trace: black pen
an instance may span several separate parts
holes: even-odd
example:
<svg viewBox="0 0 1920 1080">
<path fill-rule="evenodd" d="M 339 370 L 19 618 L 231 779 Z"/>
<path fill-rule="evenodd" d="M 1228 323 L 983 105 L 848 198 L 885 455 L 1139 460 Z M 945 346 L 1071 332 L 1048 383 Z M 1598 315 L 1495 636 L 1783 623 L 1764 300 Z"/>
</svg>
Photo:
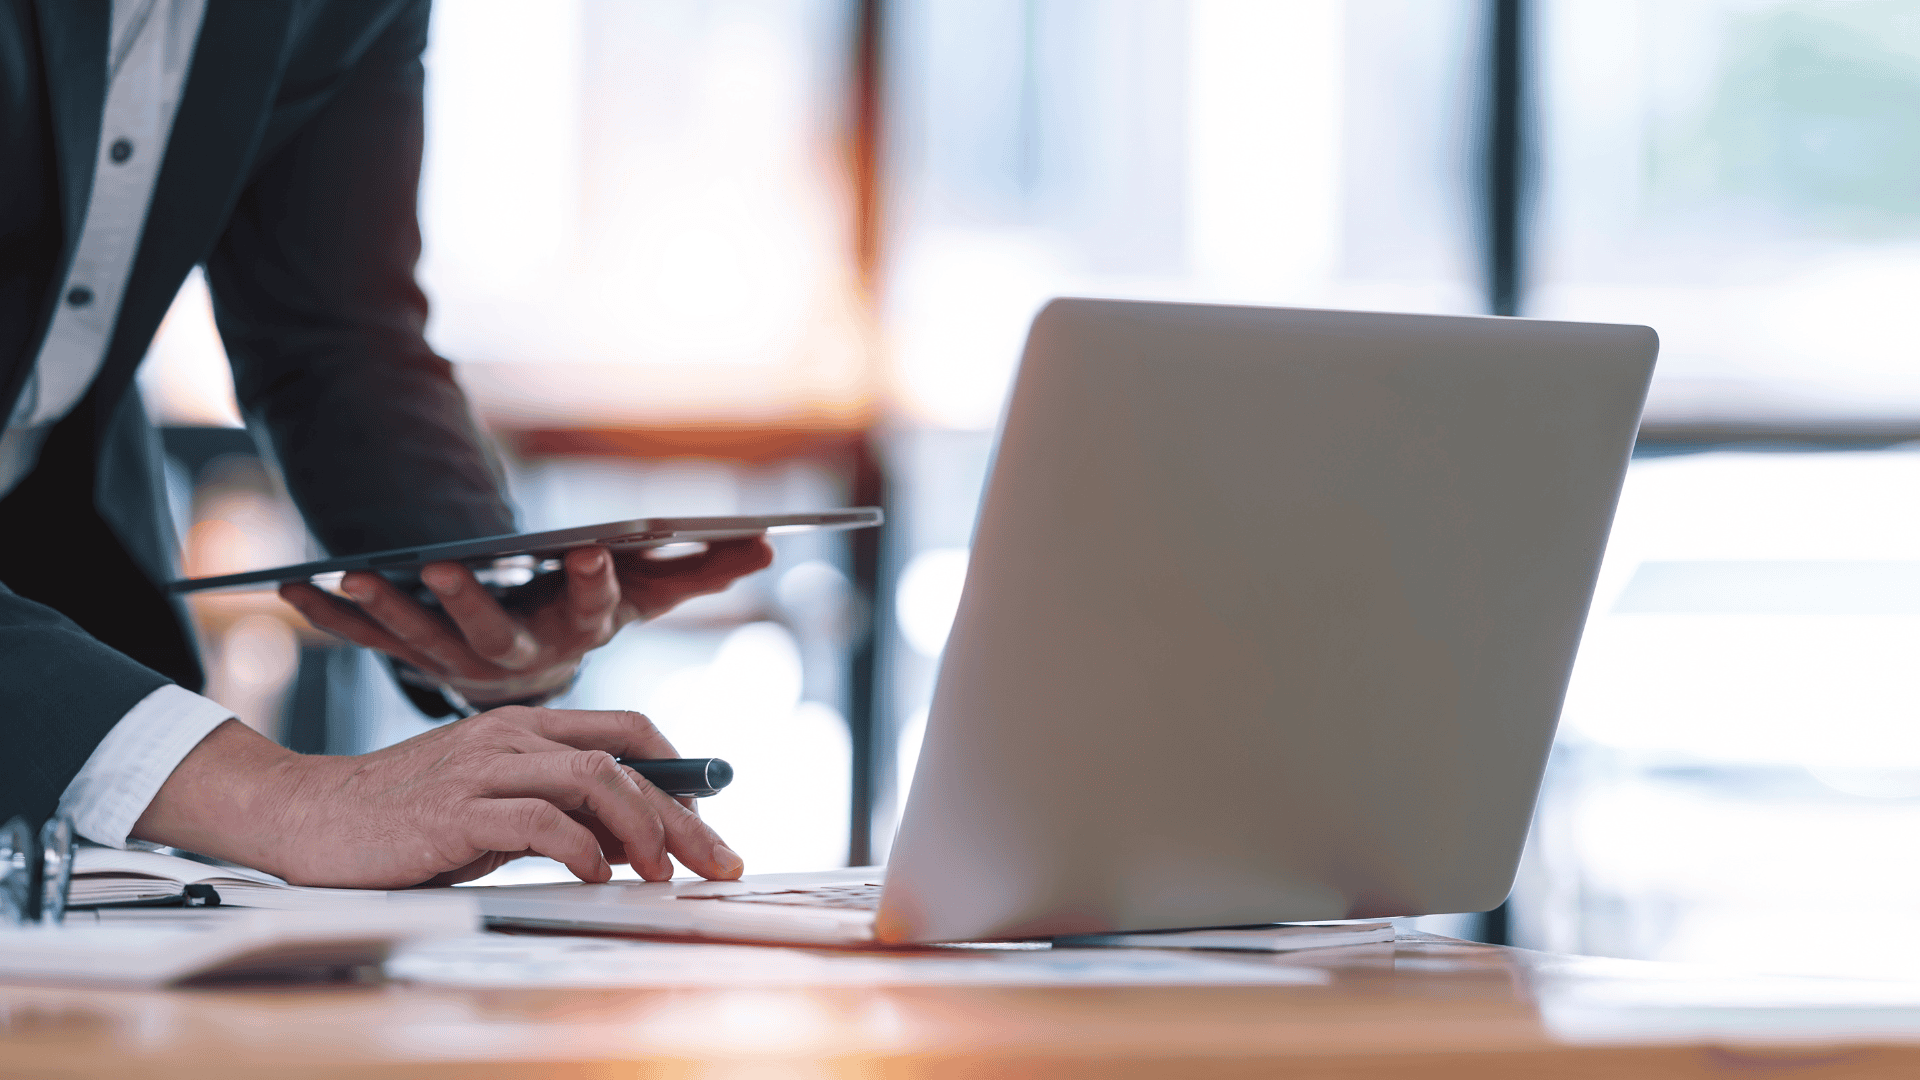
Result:
<svg viewBox="0 0 1920 1080">
<path fill-rule="evenodd" d="M 719 758 L 635 759 L 616 758 L 618 763 L 633 770 L 669 795 L 677 797 L 704 797 L 714 795 L 733 780 L 733 770 L 729 763 Z"/>
</svg>

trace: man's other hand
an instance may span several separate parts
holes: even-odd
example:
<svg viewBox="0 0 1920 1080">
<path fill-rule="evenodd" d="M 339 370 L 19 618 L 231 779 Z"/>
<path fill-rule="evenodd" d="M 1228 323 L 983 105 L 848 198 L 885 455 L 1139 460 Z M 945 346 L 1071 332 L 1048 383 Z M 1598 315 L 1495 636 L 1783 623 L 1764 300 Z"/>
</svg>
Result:
<svg viewBox="0 0 1920 1080">
<path fill-rule="evenodd" d="M 710 880 L 738 878 L 743 862 L 693 811 L 613 759 L 677 757 L 674 747 L 639 713 L 507 707 L 459 721 L 367 755 L 331 757 L 294 754 L 232 720 L 214 730 L 180 763 L 135 825 L 134 837 L 227 859 L 274 873 L 299 885 L 386 888 L 470 881 L 521 855 L 538 854 L 558 860 L 584 881 L 603 882 L 611 877 L 610 863 L 629 863 L 648 881 L 672 877 L 669 855 Z"/>
<path fill-rule="evenodd" d="M 385 652 L 422 673 L 429 680 L 449 686 L 477 708 L 538 698 L 565 689 L 583 655 L 605 643 L 627 622 L 659 616 L 688 598 L 722 591 L 736 579 L 769 565 L 773 553 L 763 538 L 714 542 L 702 553 L 676 559 L 653 559 L 640 552 L 614 553 L 597 546 L 573 550 L 563 560 L 563 572 L 528 585 L 537 598 L 523 610 L 508 612 L 463 564 L 445 562 L 424 566 L 421 578 L 441 604 L 439 613 L 424 607 L 377 573 L 355 571 L 344 576 L 340 585 L 352 603 L 304 582 L 282 585 L 279 593 L 315 626 L 357 644 Z"/>
</svg>

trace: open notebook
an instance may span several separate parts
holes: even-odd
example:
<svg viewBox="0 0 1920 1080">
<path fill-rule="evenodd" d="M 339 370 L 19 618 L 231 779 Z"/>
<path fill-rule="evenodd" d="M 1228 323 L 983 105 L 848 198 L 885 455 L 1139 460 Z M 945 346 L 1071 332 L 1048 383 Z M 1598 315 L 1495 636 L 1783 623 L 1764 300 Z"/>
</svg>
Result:
<svg viewBox="0 0 1920 1080">
<path fill-rule="evenodd" d="M 211 885 L 223 906 L 303 910 L 385 902 L 388 895 L 384 891 L 293 886 L 270 874 L 230 864 L 213 864 L 155 851 L 84 846 L 76 849 L 68 907 L 77 908 L 178 903 L 189 884 Z"/>
</svg>

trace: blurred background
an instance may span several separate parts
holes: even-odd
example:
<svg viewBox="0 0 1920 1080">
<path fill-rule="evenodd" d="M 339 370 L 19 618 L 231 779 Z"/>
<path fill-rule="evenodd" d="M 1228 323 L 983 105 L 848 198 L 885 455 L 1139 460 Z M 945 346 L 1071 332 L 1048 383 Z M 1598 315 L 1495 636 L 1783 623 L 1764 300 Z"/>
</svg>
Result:
<svg viewBox="0 0 1920 1080">
<path fill-rule="evenodd" d="M 994 423 L 1031 314 L 1050 295 L 1087 294 L 1648 322 L 1662 333 L 1662 360 L 1516 894 L 1502 911 L 1433 925 L 1526 946 L 1781 971 L 1883 973 L 1911 970 L 1920 946 L 1892 933 L 1859 950 L 1861 926 L 1897 926 L 1920 911 L 1920 452 L 1920 0 L 547 0 L 439 0 L 430 48 L 422 278 L 436 307 L 428 336 L 453 361 L 503 454 L 527 529 L 631 517 L 885 504 L 885 531 L 782 540 L 773 569 L 622 636 L 590 660 L 570 704 L 646 710 L 687 753 L 731 758 L 744 779 L 706 814 L 760 872 L 881 861 L 912 769 L 934 673 L 957 598 Z M 313 546 L 240 424 L 203 282 L 182 291 L 141 374 L 148 406 L 164 426 L 185 568 L 200 575 L 292 562 Z M 371 659 L 313 634 L 268 594 L 227 594 L 195 608 L 216 699 L 303 751 L 360 752 L 426 728 Z"/>
</svg>

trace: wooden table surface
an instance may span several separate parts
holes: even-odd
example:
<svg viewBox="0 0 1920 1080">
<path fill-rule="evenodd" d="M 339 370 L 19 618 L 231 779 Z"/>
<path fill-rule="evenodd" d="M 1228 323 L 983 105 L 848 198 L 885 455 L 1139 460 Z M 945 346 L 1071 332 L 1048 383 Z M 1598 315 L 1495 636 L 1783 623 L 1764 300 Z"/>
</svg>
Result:
<svg viewBox="0 0 1920 1080">
<path fill-rule="evenodd" d="M 626 990 L 460 990 L 399 985 L 269 986 L 133 991 L 0 987 L 0 1078 L 412 1077 L 878 1077 L 911 1076 L 1072 1077 L 1596 1077 L 1920 1077 L 1920 985 L 1748 976 L 1657 964 L 1558 956 L 1417 936 L 1394 943 L 1297 954 L 1296 962 L 1328 971 L 1324 986 L 1020 989 L 949 987 Z"/>
</svg>

